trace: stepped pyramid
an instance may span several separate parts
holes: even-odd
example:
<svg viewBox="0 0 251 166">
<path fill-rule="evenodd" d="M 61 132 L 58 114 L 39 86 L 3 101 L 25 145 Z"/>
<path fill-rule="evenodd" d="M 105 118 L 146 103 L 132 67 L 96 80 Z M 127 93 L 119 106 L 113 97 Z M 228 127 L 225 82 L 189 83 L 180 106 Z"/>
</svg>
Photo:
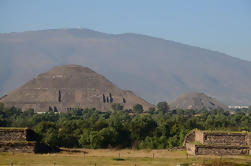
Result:
<svg viewBox="0 0 251 166">
<path fill-rule="evenodd" d="M 49 108 L 55 111 L 59 111 L 60 112 L 80 108 L 95 108 L 99 110 L 104 111 L 110 109 L 113 103 L 119 103 L 123 105 L 126 109 L 132 108 L 133 104 L 141 104 L 145 110 L 153 106 L 148 103 L 130 91 L 121 90 L 103 76 L 86 67 L 84 67 L 77 65 L 65 65 L 63 66 L 58 66 L 53 68 L 47 72 L 39 75 L 19 88 L 13 91 L 6 96 L 1 99 L 0 102 L 4 103 L 7 106 L 14 106 L 23 110 L 31 108 L 35 110 L 35 112 L 45 112 L 49 110 Z"/>
<path fill-rule="evenodd" d="M 187 93 L 182 95 L 175 99 L 171 101 L 170 101 L 169 105 L 171 109 L 182 109 L 186 110 L 189 109 L 198 110 L 205 109 L 209 110 L 220 109 L 229 110 L 227 106 L 223 103 L 211 97 L 210 97 L 203 93 L 193 92 L 189 93 Z"/>
</svg>

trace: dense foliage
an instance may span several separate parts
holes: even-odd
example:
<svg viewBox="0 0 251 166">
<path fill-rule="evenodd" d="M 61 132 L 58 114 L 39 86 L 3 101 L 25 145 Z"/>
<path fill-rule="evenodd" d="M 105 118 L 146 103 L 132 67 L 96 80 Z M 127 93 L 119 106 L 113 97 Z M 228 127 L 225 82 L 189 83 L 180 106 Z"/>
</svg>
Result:
<svg viewBox="0 0 251 166">
<path fill-rule="evenodd" d="M 53 147 L 73 147 L 96 148 L 101 148 L 118 147 L 123 148 L 127 147 L 138 148 L 152 148 L 157 149 L 178 147 L 182 145 L 185 134 L 191 130 L 196 128 L 204 130 L 230 130 L 239 131 L 246 130 L 251 131 L 251 109 L 239 110 L 234 114 L 221 110 L 215 110 L 211 111 L 203 110 L 198 111 L 190 110 L 170 110 L 167 104 L 162 102 L 157 105 L 157 109 L 152 108 L 142 114 L 143 108 L 139 105 L 135 105 L 132 110 L 123 110 L 123 108 L 120 104 L 113 105 L 111 112 L 101 112 L 94 109 L 74 110 L 63 113 L 48 112 L 43 114 L 37 114 L 32 110 L 22 111 L 13 107 L 11 108 L 6 108 L 0 103 L 0 127 L 9 127 L 13 126 L 18 127 L 28 127 L 33 129 L 38 135 L 39 141 Z"/>
</svg>

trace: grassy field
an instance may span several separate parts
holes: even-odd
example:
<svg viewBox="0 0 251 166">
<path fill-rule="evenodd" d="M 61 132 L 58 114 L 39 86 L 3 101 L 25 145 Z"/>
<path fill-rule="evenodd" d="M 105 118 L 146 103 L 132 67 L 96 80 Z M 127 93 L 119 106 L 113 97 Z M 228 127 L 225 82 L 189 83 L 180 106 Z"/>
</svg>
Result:
<svg viewBox="0 0 251 166">
<path fill-rule="evenodd" d="M 184 151 L 173 151 L 171 152 L 167 150 L 102 150 L 95 150 L 83 149 L 81 153 L 77 153 L 65 152 L 50 154 L 39 154 L 17 153 L 0 153 L 0 166 L 4 165 L 23 166 L 75 166 L 115 166 L 175 166 L 180 164 L 185 166 L 186 165 L 216 165 L 244 165 L 251 166 L 251 156 L 226 156 L 222 157 L 216 156 L 187 156 Z"/>
</svg>

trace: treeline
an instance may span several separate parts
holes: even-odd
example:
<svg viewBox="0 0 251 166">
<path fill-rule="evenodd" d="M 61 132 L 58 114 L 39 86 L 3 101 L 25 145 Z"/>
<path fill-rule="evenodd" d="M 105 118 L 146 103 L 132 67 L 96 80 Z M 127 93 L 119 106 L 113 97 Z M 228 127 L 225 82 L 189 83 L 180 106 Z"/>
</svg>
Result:
<svg viewBox="0 0 251 166">
<path fill-rule="evenodd" d="M 38 135 L 38 141 L 52 147 L 89 148 L 139 148 L 160 149 L 178 147 L 182 145 L 186 133 L 195 128 L 203 130 L 226 130 L 243 131 L 241 130 L 251 131 L 251 110 L 240 110 L 233 114 L 223 110 L 215 110 L 211 111 L 203 110 L 198 111 L 190 110 L 169 110 L 167 103 L 163 102 L 158 104 L 156 111 L 154 108 L 144 111 L 142 105 L 135 105 L 132 110 L 123 110 L 122 106 L 118 104 L 114 104 L 110 112 L 101 112 L 95 109 L 84 109 L 74 110 L 63 113 L 55 113 L 51 111 L 43 114 L 37 114 L 32 110 L 22 111 L 14 107 L 10 108 L 6 108 L 0 103 L 0 127 L 28 127 L 33 129 Z"/>
</svg>

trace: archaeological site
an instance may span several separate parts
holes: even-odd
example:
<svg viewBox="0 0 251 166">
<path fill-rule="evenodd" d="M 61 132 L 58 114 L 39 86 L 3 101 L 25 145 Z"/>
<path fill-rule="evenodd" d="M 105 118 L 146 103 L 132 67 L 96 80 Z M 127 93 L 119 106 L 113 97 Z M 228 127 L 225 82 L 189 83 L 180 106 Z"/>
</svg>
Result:
<svg viewBox="0 0 251 166">
<path fill-rule="evenodd" d="M 251 133 L 245 132 L 236 132 L 214 131 L 206 131 L 194 130 L 185 136 L 184 145 L 185 146 L 188 154 L 197 155 L 216 155 L 220 156 L 225 155 L 247 155 L 251 153 L 250 148 L 251 150 Z"/>
</svg>

